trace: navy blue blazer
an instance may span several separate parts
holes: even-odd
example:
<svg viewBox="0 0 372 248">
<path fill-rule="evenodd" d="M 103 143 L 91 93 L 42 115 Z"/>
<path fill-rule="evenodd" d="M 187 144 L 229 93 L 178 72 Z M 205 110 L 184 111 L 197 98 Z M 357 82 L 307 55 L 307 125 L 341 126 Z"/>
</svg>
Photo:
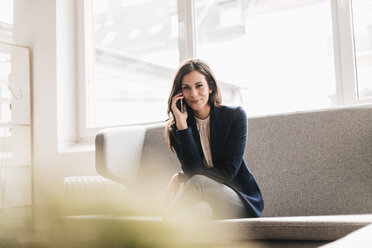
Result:
<svg viewBox="0 0 372 248">
<path fill-rule="evenodd" d="M 259 217 L 264 207 L 262 195 L 258 186 L 253 176 L 245 164 L 243 157 L 246 146 L 248 131 L 248 123 L 245 111 L 240 107 L 235 107 L 221 106 L 219 107 L 211 107 L 210 116 L 210 137 L 212 158 L 214 166 L 213 168 L 209 168 L 204 165 L 204 157 L 200 141 L 199 133 L 197 130 L 195 118 L 190 110 L 188 110 L 188 129 L 176 131 L 178 142 L 174 142 L 173 146 L 176 152 L 185 174 L 189 177 L 198 174 L 204 175 L 212 179 L 228 186 L 238 193 L 246 207 L 248 216 L 253 217 Z"/>
</svg>

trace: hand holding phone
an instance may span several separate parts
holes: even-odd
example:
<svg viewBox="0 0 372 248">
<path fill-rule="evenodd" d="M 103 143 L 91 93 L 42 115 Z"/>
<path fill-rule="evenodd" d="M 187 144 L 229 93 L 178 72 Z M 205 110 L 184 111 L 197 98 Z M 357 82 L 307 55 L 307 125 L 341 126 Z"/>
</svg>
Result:
<svg viewBox="0 0 372 248">
<path fill-rule="evenodd" d="M 176 104 L 178 109 L 183 113 L 184 111 L 184 102 L 183 101 L 185 100 L 181 99 L 179 100 L 178 100 Z"/>
<path fill-rule="evenodd" d="M 183 130 L 188 128 L 187 120 L 188 114 L 186 110 L 185 112 L 186 107 L 186 103 L 183 96 L 182 92 L 179 92 L 179 93 L 173 96 L 172 98 L 172 102 L 171 107 L 173 117 L 174 116 L 178 130 Z"/>
</svg>

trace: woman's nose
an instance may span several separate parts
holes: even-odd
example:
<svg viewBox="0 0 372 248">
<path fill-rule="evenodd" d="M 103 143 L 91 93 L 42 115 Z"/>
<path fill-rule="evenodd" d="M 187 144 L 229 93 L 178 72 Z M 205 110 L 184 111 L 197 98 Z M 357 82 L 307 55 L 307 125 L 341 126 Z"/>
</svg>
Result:
<svg viewBox="0 0 372 248">
<path fill-rule="evenodd" d="M 191 92 L 191 96 L 196 96 L 197 94 L 197 93 L 196 89 L 191 89 L 191 90 L 190 94 Z"/>
</svg>

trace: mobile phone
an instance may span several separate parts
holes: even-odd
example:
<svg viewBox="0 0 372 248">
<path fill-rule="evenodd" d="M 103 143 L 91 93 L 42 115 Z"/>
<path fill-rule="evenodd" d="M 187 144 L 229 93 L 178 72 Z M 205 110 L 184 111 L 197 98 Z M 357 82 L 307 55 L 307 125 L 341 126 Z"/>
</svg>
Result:
<svg viewBox="0 0 372 248">
<path fill-rule="evenodd" d="M 178 109 L 182 112 L 184 112 L 184 106 L 183 108 L 184 102 L 183 101 L 185 100 L 182 99 L 178 101 L 177 102 L 176 104 Z"/>
</svg>

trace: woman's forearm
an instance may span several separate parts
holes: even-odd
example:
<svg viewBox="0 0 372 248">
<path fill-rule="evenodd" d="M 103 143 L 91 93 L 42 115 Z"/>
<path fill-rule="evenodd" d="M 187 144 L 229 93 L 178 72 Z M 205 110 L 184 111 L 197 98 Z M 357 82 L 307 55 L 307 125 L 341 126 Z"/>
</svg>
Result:
<svg viewBox="0 0 372 248">
<path fill-rule="evenodd" d="M 185 121 L 177 121 L 176 124 L 177 130 L 184 130 L 188 128 L 187 122 Z"/>
</svg>

